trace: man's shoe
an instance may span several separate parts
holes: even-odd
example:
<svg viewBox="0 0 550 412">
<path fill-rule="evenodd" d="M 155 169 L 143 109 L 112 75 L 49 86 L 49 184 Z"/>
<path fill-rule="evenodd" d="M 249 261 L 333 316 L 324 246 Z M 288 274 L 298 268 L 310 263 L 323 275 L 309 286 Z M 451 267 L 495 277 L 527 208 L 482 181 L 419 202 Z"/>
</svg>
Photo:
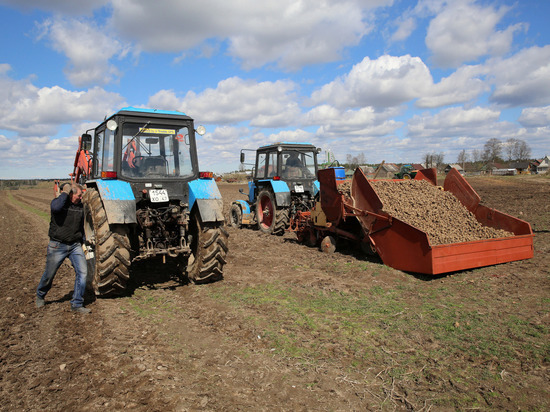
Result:
<svg viewBox="0 0 550 412">
<path fill-rule="evenodd" d="M 45 306 L 45 301 L 44 299 L 37 296 L 35 301 L 36 305 L 37 308 L 41 308 Z"/>
<path fill-rule="evenodd" d="M 83 307 L 71 307 L 71 311 L 83 314 L 86 314 L 91 313 L 91 309 L 90 309 Z"/>
</svg>

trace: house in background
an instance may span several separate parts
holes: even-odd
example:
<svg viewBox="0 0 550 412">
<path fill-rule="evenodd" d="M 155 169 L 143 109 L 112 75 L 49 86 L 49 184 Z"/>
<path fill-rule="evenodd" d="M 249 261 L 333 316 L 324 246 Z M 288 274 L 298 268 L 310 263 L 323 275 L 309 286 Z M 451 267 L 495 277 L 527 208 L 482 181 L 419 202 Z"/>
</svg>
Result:
<svg viewBox="0 0 550 412">
<path fill-rule="evenodd" d="M 378 173 L 377 178 L 393 178 L 395 174 L 399 171 L 399 167 L 396 165 L 392 163 L 384 163 L 381 168 L 381 169 Z"/>
<path fill-rule="evenodd" d="M 543 174 L 548 172 L 550 165 L 550 156 L 546 155 L 544 158 L 536 160 L 530 164 L 532 174 L 533 173 Z"/>
<path fill-rule="evenodd" d="M 523 161 L 525 162 L 516 162 L 511 164 L 510 167 L 516 169 L 517 174 L 527 174 L 531 173 L 531 167 L 530 169 L 531 164 L 527 161 Z"/>
<path fill-rule="evenodd" d="M 447 164 L 444 170 L 445 174 L 447 174 L 452 168 L 457 169 L 458 172 L 462 175 L 464 175 L 464 171 L 462 167 L 458 164 Z"/>
</svg>

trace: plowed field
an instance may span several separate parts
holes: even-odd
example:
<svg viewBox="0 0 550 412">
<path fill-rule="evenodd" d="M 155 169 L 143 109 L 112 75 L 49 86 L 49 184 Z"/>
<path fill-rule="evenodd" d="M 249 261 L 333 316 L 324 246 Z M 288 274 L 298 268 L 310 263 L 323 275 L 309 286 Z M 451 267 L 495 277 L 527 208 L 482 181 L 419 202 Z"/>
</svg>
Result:
<svg viewBox="0 0 550 412">
<path fill-rule="evenodd" d="M 375 258 L 364 256 L 350 245 L 342 244 L 332 256 L 299 244 L 290 232 L 281 237 L 264 235 L 253 229 L 230 229 L 229 252 L 223 280 L 209 285 L 191 285 L 178 277 L 172 265 L 153 260 L 136 266 L 127 296 L 109 299 L 88 300 L 91 315 L 72 314 L 68 307 L 75 275 L 68 261 L 62 265 L 43 310 L 34 307 L 35 290 L 45 264 L 49 207 L 53 190 L 48 186 L 0 192 L 0 410 L 53 410 L 220 411 L 253 410 L 266 411 L 433 410 L 550 410 L 550 178 L 518 177 L 510 178 L 470 178 L 469 182 L 480 195 L 484 204 L 530 222 L 535 233 L 535 255 L 533 259 L 435 277 L 413 275 L 388 268 Z M 244 185 L 220 184 L 226 211 Z"/>
</svg>

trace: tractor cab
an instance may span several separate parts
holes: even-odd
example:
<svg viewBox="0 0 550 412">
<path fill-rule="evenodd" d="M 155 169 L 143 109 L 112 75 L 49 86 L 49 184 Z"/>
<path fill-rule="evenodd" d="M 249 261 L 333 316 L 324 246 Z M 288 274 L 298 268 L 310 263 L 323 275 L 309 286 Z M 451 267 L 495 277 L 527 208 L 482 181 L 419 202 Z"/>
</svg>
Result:
<svg viewBox="0 0 550 412">
<path fill-rule="evenodd" d="M 316 194 L 318 190 L 318 184 L 316 184 L 318 166 L 317 163 L 317 155 L 320 150 L 313 145 L 308 143 L 278 143 L 264 146 L 257 149 L 255 162 L 252 175 L 253 179 L 249 186 L 249 198 L 253 199 L 263 187 L 271 185 L 276 181 L 275 186 L 281 186 L 282 182 L 292 194 Z M 241 150 L 241 163 L 244 163 L 244 152 Z"/>
<path fill-rule="evenodd" d="M 141 191 L 157 185 L 169 190 L 173 196 L 181 199 L 186 198 L 181 182 L 189 182 L 199 177 L 198 165 L 195 142 L 195 133 L 201 134 L 204 128 L 200 127 L 194 130 L 193 119 L 180 112 L 129 108 L 121 110 L 101 123 L 95 130 L 95 137 L 91 146 L 94 156 L 89 178 L 96 179 L 116 179 L 130 183 L 135 196 L 139 199 Z"/>
</svg>

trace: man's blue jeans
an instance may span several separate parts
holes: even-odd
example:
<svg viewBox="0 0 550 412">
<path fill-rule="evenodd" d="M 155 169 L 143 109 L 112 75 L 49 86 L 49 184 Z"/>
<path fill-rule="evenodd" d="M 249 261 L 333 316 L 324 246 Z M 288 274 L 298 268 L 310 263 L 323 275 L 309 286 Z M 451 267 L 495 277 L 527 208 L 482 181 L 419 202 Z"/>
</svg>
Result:
<svg viewBox="0 0 550 412">
<path fill-rule="evenodd" d="M 70 304 L 74 308 L 83 306 L 84 299 L 83 299 L 86 286 L 87 266 L 85 256 L 80 243 L 66 244 L 56 241 L 50 240 L 47 251 L 46 267 L 37 289 L 37 296 L 43 299 L 51 288 L 55 275 L 65 258 L 69 258 L 75 271 L 75 280 L 73 296 Z"/>
</svg>

